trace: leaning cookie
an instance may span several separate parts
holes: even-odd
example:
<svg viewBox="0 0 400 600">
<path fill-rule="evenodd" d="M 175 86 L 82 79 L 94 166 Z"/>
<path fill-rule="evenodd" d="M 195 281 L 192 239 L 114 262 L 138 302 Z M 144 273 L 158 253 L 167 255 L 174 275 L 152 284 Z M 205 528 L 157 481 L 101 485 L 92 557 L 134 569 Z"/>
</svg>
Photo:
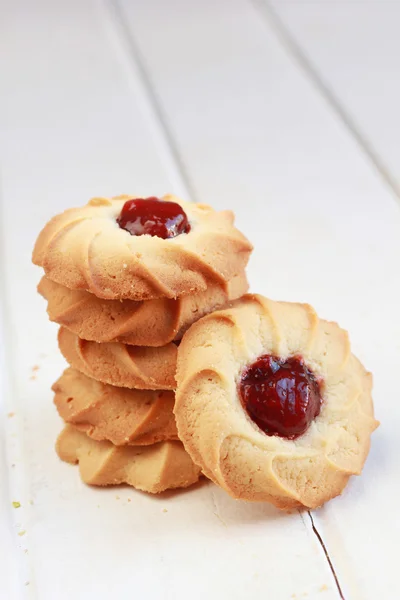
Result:
<svg viewBox="0 0 400 600">
<path fill-rule="evenodd" d="M 247 295 L 229 308 L 204 317 L 185 334 L 178 351 L 177 390 L 175 412 L 179 436 L 195 463 L 200 465 L 205 474 L 236 498 L 254 501 L 268 501 L 281 508 L 309 507 L 314 508 L 341 493 L 351 475 L 360 474 L 369 450 L 371 433 L 376 428 L 371 395 L 372 377 L 351 352 L 347 333 L 334 324 L 320 319 L 309 305 L 272 301 L 257 295 Z"/>
<path fill-rule="evenodd" d="M 71 424 L 95 440 L 108 440 L 117 446 L 129 444 L 142 445 L 148 445 L 164 440 L 177 439 L 177 434 L 175 420 L 173 413 L 174 393 L 169 391 L 136 390 L 116 387 L 104 384 L 89 378 L 75 369 L 69 368 L 63 374 L 55 383 L 52 388 L 55 393 L 54 402 L 59 413 L 65 422 Z"/>
<path fill-rule="evenodd" d="M 71 289 L 81 289 L 94 293 L 98 298 L 144 300 L 163 297 L 172 298 L 203 291 L 211 284 L 226 282 L 244 270 L 252 249 L 250 242 L 233 226 L 234 216 L 231 211 L 217 212 L 207 205 L 187 203 L 172 196 L 166 196 L 161 200 L 154 198 L 140 199 L 127 196 L 112 198 L 95 198 L 83 207 L 70 209 L 50 220 L 38 237 L 33 253 L 33 262 L 43 268 L 48 278 Z"/>
<path fill-rule="evenodd" d="M 177 352 L 177 345 L 172 343 L 156 348 L 124 345 L 120 343 L 98 343 L 84 340 L 62 326 L 58 334 L 59 347 L 64 357 L 71 366 L 88 376 L 101 382 L 120 387 L 135 388 L 145 390 L 173 390 L 176 386 L 175 379 Z"/>
<path fill-rule="evenodd" d="M 125 483 L 137 489 L 150 493 L 159 493 L 168 489 L 185 488 L 197 482 L 201 474 L 199 469 L 192 461 L 180 441 L 166 441 L 145 447 L 129 446 L 117 447 L 108 442 L 99 442 L 91 439 L 71 426 L 66 426 L 59 436 L 56 445 L 56 450 L 61 460 L 73 464 L 79 463 L 79 467 L 81 479 L 89 485 L 100 486 L 118 485 Z"/>
<path fill-rule="evenodd" d="M 121 342 L 126 344 L 142 346 L 163 346 L 174 340 L 179 340 L 190 325 L 209 312 L 223 307 L 230 301 L 238 298 L 247 292 L 248 284 L 245 273 L 241 273 L 227 282 L 210 286 L 206 291 L 172 300 L 166 298 L 144 301 L 120 300 L 103 300 L 88 292 L 80 290 L 71 290 L 44 277 L 40 281 L 38 291 L 48 302 L 47 310 L 50 320 L 66 327 L 83 339 L 99 342 Z"/>
</svg>

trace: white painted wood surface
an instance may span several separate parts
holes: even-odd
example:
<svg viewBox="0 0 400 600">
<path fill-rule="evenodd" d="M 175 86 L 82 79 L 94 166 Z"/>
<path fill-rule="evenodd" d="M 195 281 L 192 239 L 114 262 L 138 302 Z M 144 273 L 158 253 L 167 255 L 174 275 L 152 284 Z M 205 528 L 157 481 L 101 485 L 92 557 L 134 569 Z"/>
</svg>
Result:
<svg viewBox="0 0 400 600">
<path fill-rule="evenodd" d="M 127 489 L 93 491 L 80 483 L 76 469 L 59 463 L 52 446 L 60 425 L 49 388 L 64 366 L 56 348 L 55 327 L 47 321 L 44 302 L 34 293 L 40 275 L 30 264 L 30 251 L 38 231 L 50 215 L 99 194 L 174 192 L 236 210 L 239 225 L 257 246 L 249 270 L 252 288 L 275 298 L 310 301 L 324 317 L 337 320 L 350 331 L 355 351 L 375 375 L 375 402 L 382 426 L 374 436 L 372 451 L 362 478 L 352 481 L 344 496 L 312 514 L 346 599 L 397 598 L 400 594 L 396 568 L 400 527 L 396 502 L 400 489 L 396 441 L 400 412 L 395 392 L 400 353 L 399 301 L 400 209 L 385 180 L 313 78 L 299 62 L 266 5 L 243 0 L 194 2 L 153 0 L 120 2 L 0 0 L 0 143 L 3 330 L 2 372 L 5 389 L 1 399 L 4 419 L 4 460 L 0 453 L 0 598 L 132 598 L 207 598 L 336 599 L 340 597 L 329 563 L 307 514 L 282 514 L 268 506 L 251 506 L 235 502 L 210 483 L 185 493 L 154 499 Z M 359 96 L 356 110 L 365 111 L 369 142 L 394 177 L 393 152 L 379 142 L 380 125 L 373 119 Z M 294 3 L 279 3 L 279 15 L 291 25 L 305 16 Z M 347 102 L 339 76 L 335 80 L 337 96 Z M 390 104 L 384 104 L 388 121 L 399 117 Z M 322 74 L 328 81 L 334 68 L 321 63 Z M 12 500 L 21 502 L 21 508 L 11 509 Z"/>
<path fill-rule="evenodd" d="M 296 2 L 281 0 L 271 0 L 275 15 L 288 41 L 294 44 L 337 108 L 342 109 L 350 125 L 372 155 L 373 159 L 383 171 L 383 175 L 396 187 L 396 192 L 400 195 L 400 150 L 399 145 L 400 121 L 400 87 L 399 83 L 400 67 L 400 38 L 399 34 L 400 4 L 399 0 L 363 0 L 343 2 L 303 0 Z"/>
</svg>

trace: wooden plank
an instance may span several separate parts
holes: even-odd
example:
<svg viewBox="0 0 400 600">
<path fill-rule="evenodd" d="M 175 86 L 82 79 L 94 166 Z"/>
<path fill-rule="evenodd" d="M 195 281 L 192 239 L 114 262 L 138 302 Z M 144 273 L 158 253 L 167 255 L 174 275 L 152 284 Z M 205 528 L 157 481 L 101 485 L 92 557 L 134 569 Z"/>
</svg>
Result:
<svg viewBox="0 0 400 600">
<path fill-rule="evenodd" d="M 362 142 L 371 153 L 372 157 L 400 197 L 400 176 L 398 134 L 400 130 L 400 117 L 398 108 L 400 104 L 400 87 L 398 74 L 400 70 L 400 41 L 398 33 L 398 24 L 400 20 L 400 3 L 376 0 L 355 2 L 313 2 L 308 0 L 297 3 L 275 0 L 270 3 L 273 7 L 283 29 L 297 47 L 299 53 L 303 56 L 334 102 L 345 114 Z"/>
<path fill-rule="evenodd" d="M 247 506 L 233 501 L 214 486 L 205 484 L 187 493 L 152 498 L 126 489 L 95 491 L 80 483 L 76 469 L 59 462 L 52 447 L 61 424 L 52 403 L 51 385 L 65 365 L 56 348 L 56 327 L 47 321 L 44 302 L 34 293 L 40 274 L 29 263 L 34 238 L 48 217 L 66 207 L 82 203 L 92 195 L 119 193 L 130 190 L 144 194 L 184 190 L 186 186 L 162 126 L 125 45 L 111 11 L 93 1 L 60 2 L 19 0 L 7 6 L 1 25 L 0 54 L 3 90 L 0 100 L 0 161 L 2 177 L 1 227 L 5 250 L 2 258 L 6 308 L 4 345 L 12 365 L 9 370 L 11 390 L 5 399 L 6 410 L 15 412 L 15 431 L 7 433 L 7 463 L 12 497 L 21 501 L 21 529 L 27 531 L 18 561 L 29 574 L 30 593 L 44 600 L 90 597 L 127 599 L 135 595 L 150 598 L 219 598 L 263 597 L 266 593 L 279 600 L 306 595 L 315 599 L 324 588 L 326 600 L 338 599 L 338 594 L 323 552 L 307 521 L 297 514 L 287 516 L 268 506 Z"/>
<path fill-rule="evenodd" d="M 399 584 L 394 564 L 400 531 L 396 505 L 400 489 L 397 460 L 397 429 L 400 407 L 396 397 L 400 326 L 396 317 L 399 303 L 400 213 L 396 200 L 355 139 L 293 57 L 277 31 L 256 8 L 238 0 L 228 3 L 201 2 L 201 6 L 175 0 L 163 11 L 155 0 L 144 3 L 126 1 L 122 4 L 139 56 L 146 66 L 157 97 L 162 101 L 165 115 L 193 185 L 202 199 L 236 209 L 241 227 L 249 234 L 257 247 L 250 268 L 252 288 L 276 298 L 310 301 L 324 317 L 336 320 L 350 330 L 354 351 L 374 373 L 376 412 L 383 425 L 374 436 L 372 450 L 362 478 L 353 480 L 342 497 L 314 515 L 347 598 L 374 599 L 379 596 L 390 598 L 399 596 Z"/>
</svg>

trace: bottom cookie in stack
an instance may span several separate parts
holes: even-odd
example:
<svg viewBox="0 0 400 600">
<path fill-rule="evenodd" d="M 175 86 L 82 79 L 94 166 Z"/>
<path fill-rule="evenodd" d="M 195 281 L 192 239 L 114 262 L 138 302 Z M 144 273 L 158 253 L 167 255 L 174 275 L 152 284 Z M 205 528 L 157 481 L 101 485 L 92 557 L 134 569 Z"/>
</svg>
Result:
<svg viewBox="0 0 400 600">
<path fill-rule="evenodd" d="M 116 485 L 125 483 L 148 493 L 159 493 L 169 489 L 185 488 L 197 482 L 200 476 L 200 468 L 195 465 L 185 450 L 181 442 L 174 440 L 161 442 L 147 446 L 116 446 L 107 441 L 95 441 L 72 426 L 67 425 L 57 439 L 56 450 L 61 460 L 74 464 L 79 463 L 80 474 L 83 481 L 90 485 L 101 486 Z"/>
<path fill-rule="evenodd" d="M 68 368 L 53 386 L 55 394 L 54 402 L 60 415 L 67 425 L 58 438 L 56 449 L 61 460 L 79 465 L 82 480 L 91 485 L 107 486 L 125 483 L 145 492 L 157 493 L 170 489 L 187 487 L 198 481 L 202 471 L 193 462 L 178 439 L 173 411 L 174 401 L 174 392 L 120 388 L 94 380 L 73 368 Z"/>
</svg>

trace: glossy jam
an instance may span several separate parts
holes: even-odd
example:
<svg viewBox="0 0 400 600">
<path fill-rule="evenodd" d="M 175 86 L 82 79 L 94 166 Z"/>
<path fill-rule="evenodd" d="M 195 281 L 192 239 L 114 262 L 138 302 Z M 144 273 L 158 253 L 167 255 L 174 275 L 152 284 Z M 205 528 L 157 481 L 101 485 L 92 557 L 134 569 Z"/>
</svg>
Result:
<svg viewBox="0 0 400 600">
<path fill-rule="evenodd" d="M 155 197 L 135 199 L 126 201 L 117 220 L 119 227 L 127 231 L 133 236 L 149 235 L 159 237 L 163 239 L 169 239 L 190 231 L 190 225 L 187 216 L 180 205 L 174 202 L 162 201 Z"/>
<path fill-rule="evenodd" d="M 263 355 L 245 369 L 239 384 L 239 391 L 243 407 L 251 418 L 266 435 L 275 435 L 289 439 L 293 439 L 303 434 L 320 411 L 322 402 L 321 393 L 321 383 L 314 374 L 304 363 L 301 357 L 292 357 L 285 359 L 270 355 Z"/>
</svg>

